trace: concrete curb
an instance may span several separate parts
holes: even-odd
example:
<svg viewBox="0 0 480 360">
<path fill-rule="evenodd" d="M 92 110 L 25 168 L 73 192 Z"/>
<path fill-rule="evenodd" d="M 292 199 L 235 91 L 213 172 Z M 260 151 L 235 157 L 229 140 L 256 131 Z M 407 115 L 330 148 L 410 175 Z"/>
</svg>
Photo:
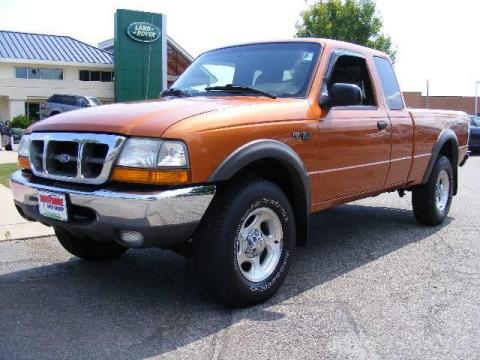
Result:
<svg viewBox="0 0 480 360">
<path fill-rule="evenodd" d="M 0 242 L 5 241 L 38 237 L 50 236 L 54 235 L 54 229 L 37 222 L 30 222 L 21 217 L 18 213 L 15 207 L 10 189 L 0 185 L 0 202 L 1 206 L 0 219 Z"/>
</svg>

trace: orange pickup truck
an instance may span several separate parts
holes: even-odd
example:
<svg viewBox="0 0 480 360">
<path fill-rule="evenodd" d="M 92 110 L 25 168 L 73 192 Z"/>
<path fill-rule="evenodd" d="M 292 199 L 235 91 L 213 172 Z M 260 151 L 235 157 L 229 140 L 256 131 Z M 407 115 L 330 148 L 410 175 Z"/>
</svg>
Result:
<svg viewBox="0 0 480 360">
<path fill-rule="evenodd" d="M 115 259 L 131 248 L 158 247 L 172 249 L 192 256 L 205 287 L 218 301 L 235 306 L 245 306 L 265 301 L 278 290 L 286 276 L 295 246 L 303 246 L 308 238 L 310 214 L 358 199 L 398 190 L 400 196 L 411 190 L 414 215 L 419 222 L 428 225 L 438 225 L 445 219 L 458 186 L 458 168 L 467 160 L 468 119 L 465 113 L 457 112 L 406 109 L 389 57 L 382 52 L 346 43 L 322 39 L 297 39 L 289 41 L 269 42 L 227 47 L 209 51 L 199 56 L 178 80 L 155 101 L 102 106 L 58 115 L 34 124 L 21 140 L 18 163 L 21 169 L 12 175 L 10 183 L 17 209 L 25 218 L 53 226 L 61 245 L 73 255 L 89 260 Z"/>
</svg>

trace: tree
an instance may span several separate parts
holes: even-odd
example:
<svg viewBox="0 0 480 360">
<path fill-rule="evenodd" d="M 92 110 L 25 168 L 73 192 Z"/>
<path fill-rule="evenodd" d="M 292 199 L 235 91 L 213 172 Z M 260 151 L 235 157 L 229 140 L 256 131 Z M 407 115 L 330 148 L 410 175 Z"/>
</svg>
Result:
<svg viewBox="0 0 480 360">
<path fill-rule="evenodd" d="M 390 55 L 393 62 L 396 56 L 396 51 L 393 45 L 390 37 L 382 33 L 382 20 L 378 15 L 376 11 L 376 3 L 372 0 L 320 0 L 301 14 L 301 21 L 297 23 L 297 37 L 322 37 L 351 42 L 361 45 L 377 49 Z"/>
</svg>

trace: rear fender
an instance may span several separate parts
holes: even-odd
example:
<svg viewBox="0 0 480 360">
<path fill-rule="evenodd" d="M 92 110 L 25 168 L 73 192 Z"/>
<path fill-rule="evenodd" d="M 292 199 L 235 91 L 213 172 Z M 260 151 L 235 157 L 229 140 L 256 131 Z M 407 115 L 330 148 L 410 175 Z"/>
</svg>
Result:
<svg viewBox="0 0 480 360">
<path fill-rule="evenodd" d="M 445 144 L 449 142 L 452 144 L 451 162 L 453 170 L 454 178 L 454 190 L 453 192 L 456 196 L 458 188 L 458 163 L 459 145 L 457 137 L 453 130 L 449 129 L 444 129 L 441 133 L 433 147 L 432 151 L 432 155 L 427 167 L 426 171 L 424 175 L 422 183 L 426 183 L 429 179 L 434 165 L 439 156 L 441 151 Z"/>
</svg>

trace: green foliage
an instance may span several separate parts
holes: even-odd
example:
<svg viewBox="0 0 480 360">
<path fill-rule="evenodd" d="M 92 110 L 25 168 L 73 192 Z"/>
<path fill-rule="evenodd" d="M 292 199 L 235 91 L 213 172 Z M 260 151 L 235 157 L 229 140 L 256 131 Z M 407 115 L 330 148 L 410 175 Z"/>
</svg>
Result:
<svg viewBox="0 0 480 360">
<path fill-rule="evenodd" d="M 15 164 L 0 164 L 0 185 L 7 186 L 8 188 L 9 184 L 9 178 L 12 173 L 17 170 L 17 165 Z"/>
<path fill-rule="evenodd" d="M 320 0 L 301 14 L 301 21 L 297 23 L 297 37 L 321 37 L 345 41 L 377 49 L 390 55 L 393 62 L 396 56 L 396 51 L 393 45 L 390 37 L 382 33 L 382 19 L 377 15 L 375 2 L 372 0 Z"/>
<path fill-rule="evenodd" d="M 27 115 L 19 115 L 15 117 L 14 117 L 10 123 L 9 122 L 9 127 L 12 128 L 19 128 L 24 129 L 28 127 L 32 122 Z"/>
</svg>

